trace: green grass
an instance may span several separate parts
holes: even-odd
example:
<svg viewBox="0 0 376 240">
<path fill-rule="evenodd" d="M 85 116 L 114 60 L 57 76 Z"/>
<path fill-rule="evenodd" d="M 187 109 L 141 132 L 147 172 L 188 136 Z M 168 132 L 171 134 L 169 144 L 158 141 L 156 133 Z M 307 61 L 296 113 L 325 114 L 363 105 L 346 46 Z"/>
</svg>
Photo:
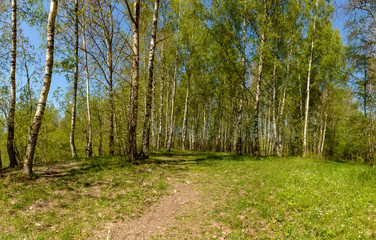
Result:
<svg viewBox="0 0 376 240">
<path fill-rule="evenodd" d="M 121 220 L 127 217 L 138 217 L 151 202 L 157 201 L 160 196 L 166 193 L 168 185 L 165 180 L 165 176 L 158 165 L 154 164 L 135 166 L 129 165 L 119 158 L 95 158 L 88 160 L 81 160 L 77 163 L 73 162 L 65 163 L 61 166 L 55 165 L 45 166 L 53 170 L 48 171 L 36 168 L 37 177 L 33 180 L 23 180 L 19 173 L 9 174 L 0 184 L 0 239 L 85 239 L 93 236 L 93 230 L 101 230 L 106 223 Z"/>
<path fill-rule="evenodd" d="M 204 196 L 202 204 L 209 206 L 208 211 L 175 217 L 186 225 L 171 230 L 175 234 L 181 230 L 183 235 L 189 233 L 189 227 L 201 215 L 202 239 L 208 239 L 222 235 L 230 239 L 376 239 L 376 170 L 368 166 L 311 159 L 293 158 L 252 158 L 248 156 L 237 156 L 233 154 L 202 152 L 180 152 L 174 151 L 170 153 L 153 153 L 150 163 L 135 166 L 127 164 L 120 158 L 98 158 L 60 165 L 46 166 L 53 170 L 48 171 L 41 169 L 34 180 L 25 181 L 20 178 L 18 173 L 8 174 L 0 184 L 0 239 L 82 239 L 94 237 L 95 231 L 101 231 L 107 223 L 129 218 L 136 218 L 143 214 L 151 203 L 157 201 L 169 188 L 167 178 L 182 179 L 189 173 L 196 183 L 193 187 Z M 225 232 L 213 226 L 214 222 L 230 230 Z M 206 218 L 202 221 L 203 213 Z"/>
<path fill-rule="evenodd" d="M 191 169 L 201 176 L 207 176 L 201 181 L 206 181 L 206 192 L 216 204 L 210 218 L 231 228 L 232 233 L 227 236 L 228 239 L 267 238 L 318 239 L 370 239 L 376 237 L 376 171 L 368 166 L 299 158 L 263 158 L 258 160 L 247 157 L 239 157 L 227 154 L 219 154 L 214 157 L 209 154 L 209 158 L 218 159 L 204 161 Z"/>
</svg>

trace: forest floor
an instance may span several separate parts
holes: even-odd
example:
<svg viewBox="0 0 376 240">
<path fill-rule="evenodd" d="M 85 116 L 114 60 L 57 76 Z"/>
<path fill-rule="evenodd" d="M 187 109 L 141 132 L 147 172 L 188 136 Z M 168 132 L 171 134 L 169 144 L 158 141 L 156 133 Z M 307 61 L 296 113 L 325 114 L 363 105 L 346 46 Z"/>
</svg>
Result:
<svg viewBox="0 0 376 240">
<path fill-rule="evenodd" d="M 100 157 L 36 166 L 35 171 L 36 175 L 30 180 L 22 177 L 19 170 L 7 170 L 0 182 L 0 239 L 261 239 L 265 238 L 292 239 L 371 239 L 376 237 L 376 170 L 368 166 L 312 159 L 290 158 L 254 158 L 226 153 L 198 152 L 182 152 L 175 151 L 168 153 L 164 152 L 152 154 L 147 164 L 131 165 L 120 157 Z"/>
</svg>

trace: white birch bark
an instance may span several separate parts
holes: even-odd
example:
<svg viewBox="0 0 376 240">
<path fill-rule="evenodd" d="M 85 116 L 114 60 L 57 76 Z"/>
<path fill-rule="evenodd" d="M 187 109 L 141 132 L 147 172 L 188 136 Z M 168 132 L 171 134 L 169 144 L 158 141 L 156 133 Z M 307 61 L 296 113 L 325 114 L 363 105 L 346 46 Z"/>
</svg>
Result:
<svg viewBox="0 0 376 240">
<path fill-rule="evenodd" d="M 185 102 L 184 113 L 183 122 L 182 139 L 182 150 L 185 150 L 186 140 L 187 130 L 187 126 L 188 108 L 189 101 L 190 83 L 190 73 L 188 73 L 188 81 L 186 95 Z"/>
<path fill-rule="evenodd" d="M 165 55 L 164 43 L 162 43 L 162 52 L 161 56 L 162 66 L 160 89 L 159 104 L 159 124 L 158 128 L 157 145 L 156 150 L 159 152 L 162 139 L 162 125 L 163 107 L 164 88 L 165 69 L 165 64 L 164 53 Z"/>
<path fill-rule="evenodd" d="M 73 88 L 73 94 L 72 109 L 71 124 L 70 137 L 70 141 L 71 155 L 73 159 L 77 158 L 77 156 L 75 144 L 75 138 L 74 134 L 75 132 L 76 118 L 76 114 L 77 106 L 76 108 L 77 102 L 77 94 L 78 74 L 78 45 L 79 41 L 78 28 L 78 8 L 79 4 L 78 0 L 75 0 L 75 8 L 74 12 L 75 16 L 75 31 L 74 29 L 75 37 L 75 51 L 74 55 L 75 63 L 74 73 Z"/>
<path fill-rule="evenodd" d="M 57 14 L 58 0 L 51 0 L 49 14 L 48 18 L 47 33 L 47 41 L 46 60 L 45 73 L 44 80 L 39 100 L 34 118 L 29 132 L 29 136 L 25 159 L 24 160 L 23 174 L 28 175 L 32 174 L 33 161 L 34 153 L 40 127 L 41 126 L 45 108 L 48 95 L 50 87 L 53 67 L 54 53 L 55 26 L 56 16 Z"/>
<path fill-rule="evenodd" d="M 154 6 L 153 21 L 149 54 L 148 69 L 148 81 L 146 97 L 145 118 L 143 131 L 142 148 L 140 155 L 141 158 L 149 158 L 150 126 L 150 119 L 152 99 L 153 82 L 154 60 L 156 40 L 158 18 L 159 0 L 155 0 Z"/>
<path fill-rule="evenodd" d="M 88 135 L 88 140 L 86 146 L 86 154 L 87 158 L 92 156 L 92 126 L 91 117 L 90 98 L 90 84 L 89 82 L 90 78 L 89 73 L 88 58 L 86 38 L 85 32 L 85 28 L 83 26 L 83 42 L 84 60 L 85 68 L 86 88 L 86 99 L 87 113 L 88 123 L 87 121 Z"/>
<path fill-rule="evenodd" d="M 15 76 L 16 72 L 17 48 L 17 0 L 12 0 L 12 43 L 11 58 L 10 79 L 11 91 L 10 106 L 8 119 L 7 124 L 8 128 L 7 149 L 9 157 L 10 163 L 10 167 L 14 167 L 19 164 L 16 159 L 16 156 L 14 148 L 15 117 L 16 97 L 16 80 Z"/>
<path fill-rule="evenodd" d="M 265 37 L 264 33 L 261 34 L 260 49 L 259 61 L 258 70 L 258 75 L 256 79 L 256 92 L 255 97 L 254 118 L 254 125 L 253 123 L 254 129 L 254 140 L 253 155 L 255 156 L 259 156 L 260 154 L 259 132 L 258 120 L 259 114 L 259 107 L 261 92 L 262 70 L 263 72 L 263 49 L 265 41 Z"/>
<path fill-rule="evenodd" d="M 316 28 L 317 11 L 318 1 L 316 0 L 315 3 L 315 12 L 313 26 L 313 34 L 311 42 L 310 57 L 309 55 L 308 70 L 307 83 L 306 94 L 305 113 L 304 123 L 303 138 L 303 156 L 306 156 L 308 152 L 307 143 L 307 139 L 308 119 L 309 110 L 310 90 L 310 85 L 311 71 L 313 56 L 314 44 Z"/>
<path fill-rule="evenodd" d="M 134 0 L 134 13 L 132 19 L 133 40 L 133 44 L 132 48 L 133 52 L 132 67 L 131 92 L 131 113 L 129 125 L 129 135 L 128 142 L 129 146 L 128 151 L 128 157 L 131 162 L 135 162 L 137 159 L 137 138 L 136 140 L 137 135 L 136 131 L 137 131 L 138 107 L 138 95 L 139 73 L 139 28 L 140 6 L 140 0 Z"/>
</svg>

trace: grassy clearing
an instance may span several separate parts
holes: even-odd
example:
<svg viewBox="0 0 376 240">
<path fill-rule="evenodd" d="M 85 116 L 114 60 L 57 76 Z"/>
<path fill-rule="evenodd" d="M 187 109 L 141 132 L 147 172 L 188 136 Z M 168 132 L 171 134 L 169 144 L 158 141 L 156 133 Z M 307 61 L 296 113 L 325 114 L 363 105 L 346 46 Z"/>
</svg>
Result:
<svg viewBox="0 0 376 240">
<path fill-rule="evenodd" d="M 157 200 L 161 195 L 165 193 L 168 185 L 165 174 L 159 166 L 155 164 L 132 166 L 126 163 L 121 158 L 96 158 L 88 160 L 81 160 L 77 162 L 68 162 L 40 167 L 36 168 L 37 179 L 29 181 L 22 180 L 19 173 L 8 175 L 0 184 L 0 239 L 85 239 L 93 237 L 93 230 L 100 230 L 104 223 L 117 221 L 129 217 L 138 217 L 150 203 Z"/>
<path fill-rule="evenodd" d="M 236 156 L 232 154 L 200 152 L 153 153 L 150 163 L 137 166 L 129 165 L 119 158 L 97 158 L 48 166 L 38 169 L 39 177 L 31 181 L 20 180 L 17 173 L 6 177 L 0 184 L 0 239 L 56 239 L 84 239 L 93 237 L 93 230 L 100 230 L 104 223 L 113 222 L 129 217 L 134 218 L 145 212 L 150 204 L 158 200 L 160 196 L 167 193 L 170 181 L 184 181 L 188 175 L 192 185 L 202 196 L 200 207 L 175 218 L 181 223 L 155 239 L 176 238 L 189 236 L 193 225 L 200 223 L 201 238 L 206 239 L 223 236 L 229 239 L 263 239 L 267 238 L 290 239 L 376 239 L 376 170 L 368 166 L 299 158 L 262 158 L 256 159 L 245 156 Z"/>
<path fill-rule="evenodd" d="M 231 229 L 231 233 L 225 235 L 229 239 L 269 238 L 296 239 L 372 239 L 376 237 L 376 171 L 368 166 L 298 158 L 268 158 L 254 159 L 247 157 L 239 157 L 228 154 L 220 154 L 206 153 L 204 158 L 209 159 L 200 162 L 191 169 L 200 176 L 206 176 L 200 180 L 205 182 L 204 190 L 215 205 L 209 219 L 219 223 Z M 210 234 L 223 235 L 223 226 L 216 231 L 211 230 Z M 196 157 L 202 158 L 202 155 Z"/>
</svg>

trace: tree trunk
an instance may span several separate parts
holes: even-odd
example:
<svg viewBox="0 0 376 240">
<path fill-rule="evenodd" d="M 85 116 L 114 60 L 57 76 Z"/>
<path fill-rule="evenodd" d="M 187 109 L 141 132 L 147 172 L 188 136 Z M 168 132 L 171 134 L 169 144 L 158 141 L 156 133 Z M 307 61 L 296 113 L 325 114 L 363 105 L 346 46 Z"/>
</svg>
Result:
<svg viewBox="0 0 376 240">
<path fill-rule="evenodd" d="M 2 162 L 1 153 L 1 149 L 0 152 L 0 177 L 2 177 L 2 170 L 3 172 L 2 166 Z"/>
<path fill-rule="evenodd" d="M 156 138 L 157 128 L 156 111 L 156 95 L 155 79 L 155 75 L 152 77 L 154 78 L 153 82 L 152 91 L 152 98 L 153 100 L 151 106 L 151 130 L 152 144 L 153 148 L 152 148 L 155 152 L 156 146 Z"/>
<path fill-rule="evenodd" d="M 102 116 L 99 114 L 97 117 L 99 124 L 99 142 L 98 151 L 98 155 L 101 156 L 103 155 L 103 146 L 102 127 L 103 123 L 102 120 Z"/>
<path fill-rule="evenodd" d="M 175 97 L 176 93 L 177 75 L 177 66 L 175 66 L 175 71 L 174 75 L 172 92 L 171 101 L 171 112 L 169 128 L 167 145 L 166 150 L 169 151 L 170 151 L 172 146 L 173 132 L 175 121 Z M 176 63 L 177 61 L 177 56 L 176 58 Z"/>
<path fill-rule="evenodd" d="M 159 0 L 155 0 L 154 9 L 153 20 L 153 24 L 151 36 L 150 49 L 149 53 L 148 72 L 148 81 L 146 97 L 145 117 L 143 133 L 142 147 L 140 155 L 141 158 L 149 158 L 149 147 L 150 125 L 150 119 L 152 99 L 153 81 L 154 62 L 154 58 L 156 39 L 157 28 L 158 16 Z"/>
<path fill-rule="evenodd" d="M 283 120 L 285 101 L 286 103 L 287 84 L 288 83 L 290 76 L 290 71 L 292 52 L 293 48 L 293 44 L 291 44 L 291 47 L 289 53 L 287 67 L 287 72 L 286 79 L 284 83 L 283 93 L 281 107 L 279 115 L 279 131 L 277 141 L 276 152 L 277 156 L 281 157 L 282 155 L 282 138 L 283 130 L 282 132 L 283 126 Z"/>
<path fill-rule="evenodd" d="M 75 8 L 74 12 L 75 16 L 75 51 L 74 55 L 75 61 L 74 78 L 73 85 L 73 92 L 72 111 L 71 124 L 70 137 L 70 141 L 71 155 L 74 160 L 77 156 L 75 144 L 75 138 L 74 138 L 76 119 L 77 92 L 78 76 L 78 50 L 79 44 L 78 46 L 79 41 L 78 28 L 79 28 L 78 24 L 78 9 L 79 5 L 78 0 L 75 0 Z"/>
<path fill-rule="evenodd" d="M 169 151 L 171 150 L 173 137 L 173 133 L 175 122 L 175 103 L 176 87 L 177 83 L 178 65 L 179 48 L 180 38 L 180 29 L 179 22 L 178 20 L 177 33 L 177 43 L 175 59 L 174 75 L 173 80 L 173 86 L 171 100 L 171 110 L 170 123 L 169 130 L 167 136 L 168 142 L 167 140 L 166 150 Z M 180 1 L 179 4 L 179 10 L 178 19 L 180 19 Z"/>
<path fill-rule="evenodd" d="M 276 41 L 275 52 L 275 57 L 273 67 L 273 86 L 272 113 L 273 130 L 272 147 L 272 151 L 271 149 L 272 154 L 275 154 L 277 149 L 278 141 L 278 137 L 277 132 L 278 134 L 277 127 L 277 115 L 276 111 L 277 105 L 277 70 L 278 52 L 278 48 L 277 43 Z"/>
<path fill-rule="evenodd" d="M 134 13 L 132 19 L 133 41 L 133 45 L 132 47 L 133 51 L 132 68 L 131 91 L 131 112 L 129 126 L 129 140 L 128 142 L 129 146 L 128 153 L 128 157 L 131 162 L 135 162 L 137 159 L 137 132 L 138 104 L 138 92 L 139 70 L 139 27 L 140 5 L 140 0 L 134 0 Z"/>
<path fill-rule="evenodd" d="M 254 118 L 254 140 L 253 155 L 255 156 L 259 156 L 260 154 L 259 134 L 258 123 L 259 111 L 259 107 L 261 92 L 261 82 L 262 78 L 263 62 L 263 49 L 265 40 L 265 36 L 263 32 L 261 36 L 260 47 L 259 65 L 258 68 L 258 75 L 256 79 L 256 92 L 255 97 Z"/>
<path fill-rule="evenodd" d="M 204 115 L 203 118 L 202 133 L 201 146 L 201 150 L 204 150 L 205 148 L 205 143 L 206 133 L 205 135 L 206 129 L 206 104 L 204 104 L 203 115 Z"/>
<path fill-rule="evenodd" d="M 368 163 L 372 164 L 373 158 L 373 151 L 372 134 L 372 128 L 373 122 L 372 115 L 372 101 L 369 101 L 369 115 L 368 132 L 368 145 L 367 158 L 366 158 Z M 371 99 L 372 97 L 372 84 L 370 79 L 369 84 L 369 95 Z"/>
<path fill-rule="evenodd" d="M 112 37 L 107 39 L 106 38 L 107 52 L 107 67 L 109 76 L 108 77 L 108 82 L 109 100 L 110 110 L 109 129 L 109 153 L 110 155 L 114 155 L 114 114 L 115 110 L 114 101 L 113 80 L 113 52 L 112 41 Z"/>
<path fill-rule="evenodd" d="M 227 152 L 227 140 L 228 132 L 228 128 L 226 125 L 224 130 L 225 132 L 224 131 L 223 146 L 223 152 Z"/>
<path fill-rule="evenodd" d="M 24 44 L 22 40 L 21 42 L 21 46 L 23 54 L 23 62 L 25 70 L 25 72 L 27 80 L 27 93 L 29 105 L 28 120 L 29 121 L 31 121 L 32 115 L 32 103 L 31 86 L 31 77 L 29 72 L 27 56 L 26 51 L 25 47 L 24 49 Z"/>
<path fill-rule="evenodd" d="M 246 20 L 244 17 L 242 27 L 243 27 L 242 48 L 242 73 L 243 75 L 241 80 L 240 78 L 240 94 L 238 115 L 237 124 L 237 129 L 236 134 L 237 136 L 236 141 L 235 148 L 237 155 L 241 155 L 242 153 L 242 128 L 243 108 L 243 94 L 244 96 L 243 90 L 244 92 L 243 85 L 245 84 L 246 70 L 245 59 L 246 29 Z"/>
<path fill-rule="evenodd" d="M 246 119 L 246 128 L 245 135 L 246 133 L 245 139 L 244 152 L 248 154 L 249 152 L 250 154 L 250 118 L 248 113 L 249 111 L 249 100 L 247 100 Z"/>
<path fill-rule="evenodd" d="M 325 111 L 321 110 L 320 119 L 320 125 L 318 137 L 319 137 L 318 143 L 316 147 L 318 149 L 314 150 L 316 151 L 316 154 L 321 155 L 321 147 L 322 143 L 323 129 L 323 112 Z"/>
<path fill-rule="evenodd" d="M 87 157 L 91 157 L 93 152 L 92 147 L 92 127 L 91 118 L 90 99 L 90 93 L 89 74 L 88 59 L 88 55 L 86 46 L 86 42 L 85 29 L 83 29 L 83 47 L 85 63 L 85 67 L 86 85 L 86 96 L 87 114 L 88 120 L 87 124 L 88 132 L 88 140 L 86 144 L 86 155 Z"/>
<path fill-rule="evenodd" d="M 28 175 L 32 173 L 33 161 L 34 153 L 39 131 L 40 126 L 41 126 L 47 99 L 48 93 L 50 88 L 52 72 L 53 67 L 54 51 L 55 22 L 57 13 L 58 0 L 51 0 L 49 14 L 48 18 L 47 33 L 47 43 L 46 58 L 45 75 L 43 84 L 37 108 L 31 127 L 30 126 L 29 138 L 24 162 L 23 173 L 24 174 Z"/>
<path fill-rule="evenodd" d="M 325 114 L 324 126 L 322 139 L 321 142 L 320 156 L 321 155 L 323 155 L 324 149 L 325 138 L 326 134 L 327 122 L 327 118 L 328 114 L 326 113 Z"/>
<path fill-rule="evenodd" d="M 267 155 L 269 155 L 269 148 L 271 140 L 270 125 L 271 125 L 270 116 L 270 100 L 267 105 L 267 109 L 265 123 L 266 121 L 265 129 L 266 141 L 264 154 Z"/>
<path fill-rule="evenodd" d="M 8 120 L 8 124 L 7 122 L 8 128 L 7 149 L 9 157 L 10 163 L 10 167 L 14 168 L 18 164 L 15 153 L 14 146 L 14 142 L 15 120 L 16 94 L 16 82 L 15 75 L 16 71 L 17 45 L 17 0 L 12 0 L 12 39 L 11 62 L 10 77 L 11 93 L 10 106 Z"/>
<path fill-rule="evenodd" d="M 160 98 L 159 105 L 159 124 L 158 129 L 157 146 L 156 150 L 159 152 L 162 139 L 162 124 L 163 106 L 164 88 L 165 69 L 165 60 L 164 56 L 165 54 L 164 43 L 162 43 L 162 49 L 161 60 L 162 64 L 161 77 L 160 89 L 160 93 L 159 100 Z"/>
<path fill-rule="evenodd" d="M 124 145 L 121 140 L 120 132 L 118 126 L 118 118 L 115 110 L 114 112 L 114 132 L 116 137 L 116 141 L 117 155 L 122 155 L 121 146 Z"/>
<path fill-rule="evenodd" d="M 222 126 L 221 115 L 221 100 L 222 96 L 219 95 L 218 98 L 217 103 L 218 101 L 217 116 L 217 123 L 215 127 L 216 127 L 216 139 L 215 150 L 216 152 L 220 152 L 221 150 L 221 140 L 222 134 L 221 130 Z"/>
<path fill-rule="evenodd" d="M 169 136 L 168 138 L 169 130 L 169 102 L 170 96 L 169 98 L 170 90 L 170 86 L 171 84 L 168 78 L 167 81 L 167 85 L 166 92 L 167 90 L 166 103 L 166 107 L 165 124 L 165 145 L 165 149 L 167 149 L 168 143 L 168 142 Z"/>
<path fill-rule="evenodd" d="M 308 119 L 309 108 L 310 92 L 310 87 L 311 69 L 313 57 L 314 44 L 316 27 L 316 22 L 317 14 L 315 11 L 314 21 L 313 26 L 313 34 L 311 42 L 310 57 L 309 55 L 308 70 L 307 83 L 306 94 L 305 113 L 304 127 L 303 136 L 303 156 L 306 156 L 308 152 L 307 145 L 307 139 Z M 316 7 L 316 11 L 317 11 L 318 1 L 316 0 L 315 3 Z"/>
<path fill-rule="evenodd" d="M 188 73 L 188 81 L 186 95 L 185 102 L 184 115 L 183 122 L 182 139 L 182 150 L 185 150 L 186 139 L 187 129 L 187 125 L 188 109 L 189 99 L 190 81 L 190 73 Z"/>
</svg>

